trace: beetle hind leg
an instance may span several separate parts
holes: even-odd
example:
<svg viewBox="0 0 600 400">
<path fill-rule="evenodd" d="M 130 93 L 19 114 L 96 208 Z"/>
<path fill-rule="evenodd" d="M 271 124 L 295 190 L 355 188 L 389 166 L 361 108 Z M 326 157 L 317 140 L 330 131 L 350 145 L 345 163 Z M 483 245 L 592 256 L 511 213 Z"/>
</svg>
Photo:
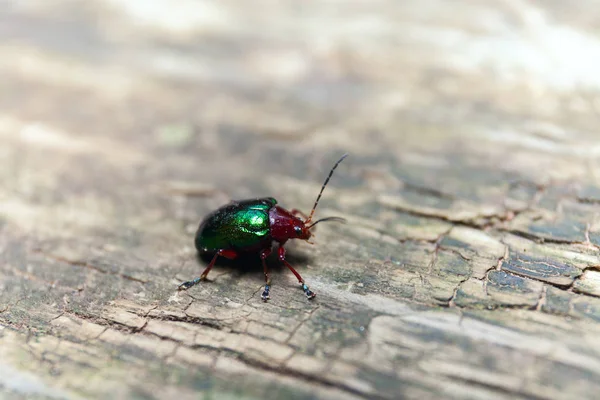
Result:
<svg viewBox="0 0 600 400">
<path fill-rule="evenodd" d="M 203 279 L 199 278 L 195 278 L 195 279 L 181 283 L 178 287 L 178 289 L 179 291 L 186 290 L 194 286 L 199 283 Z"/>
<path fill-rule="evenodd" d="M 237 252 L 230 250 L 220 250 L 216 252 L 216 253 L 205 270 L 203 272 L 200 277 L 194 279 L 189 281 L 184 282 L 178 286 L 178 290 L 186 290 L 196 285 L 202 281 L 206 280 L 208 274 L 212 268 L 213 268 L 218 257 L 221 256 L 225 257 L 229 259 L 235 259 L 237 256 Z"/>
</svg>

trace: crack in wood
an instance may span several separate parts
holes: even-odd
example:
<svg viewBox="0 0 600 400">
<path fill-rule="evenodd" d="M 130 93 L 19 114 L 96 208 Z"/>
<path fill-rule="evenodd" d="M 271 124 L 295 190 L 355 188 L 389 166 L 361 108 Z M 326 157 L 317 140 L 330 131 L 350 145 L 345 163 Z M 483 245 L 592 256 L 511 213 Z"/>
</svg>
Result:
<svg viewBox="0 0 600 400">
<path fill-rule="evenodd" d="M 114 271 L 106 270 L 99 267 L 86 261 L 77 260 L 73 260 L 63 257 L 44 252 L 40 250 L 35 250 L 47 258 L 73 266 L 86 268 L 104 274 L 113 275 L 118 276 L 124 279 L 136 282 L 147 285 L 148 281 L 144 280 L 122 273 Z"/>
<path fill-rule="evenodd" d="M 185 317 L 180 317 L 172 315 L 159 316 L 153 315 L 148 315 L 147 318 L 151 320 L 163 321 L 178 322 L 182 322 L 204 326 L 214 329 L 219 330 L 226 330 L 235 333 L 234 331 L 227 328 L 221 324 L 217 323 L 218 320 L 214 319 L 197 317 L 193 317 L 188 315 Z"/>
<path fill-rule="evenodd" d="M 289 344 L 289 343 L 294 336 L 301 327 L 312 318 L 315 312 L 320 309 L 321 305 L 317 305 L 317 306 L 313 308 L 303 320 L 299 322 L 295 328 L 290 333 L 288 337 L 283 343 L 285 344 Z"/>
<path fill-rule="evenodd" d="M 462 383 L 478 387 L 489 390 L 496 393 L 500 393 L 511 396 L 511 398 L 517 398 L 514 396 L 523 396 L 523 398 L 537 400 L 544 400 L 548 398 L 536 395 L 528 391 L 510 389 L 505 387 L 500 384 L 496 384 L 489 382 L 466 377 L 455 374 L 446 374 L 445 376 L 456 380 Z"/>
<path fill-rule="evenodd" d="M 537 303 L 535 307 L 535 310 L 539 311 L 543 311 L 543 307 L 545 303 L 546 299 L 547 288 L 548 286 L 547 285 L 543 285 Z"/>
<path fill-rule="evenodd" d="M 533 241 L 537 243 L 561 244 L 574 245 L 578 244 L 580 245 L 584 245 L 587 243 L 580 241 L 575 241 L 566 239 L 552 238 L 545 237 L 541 236 L 525 231 L 517 229 L 499 229 L 499 231 L 510 234 L 529 240 Z"/>
</svg>

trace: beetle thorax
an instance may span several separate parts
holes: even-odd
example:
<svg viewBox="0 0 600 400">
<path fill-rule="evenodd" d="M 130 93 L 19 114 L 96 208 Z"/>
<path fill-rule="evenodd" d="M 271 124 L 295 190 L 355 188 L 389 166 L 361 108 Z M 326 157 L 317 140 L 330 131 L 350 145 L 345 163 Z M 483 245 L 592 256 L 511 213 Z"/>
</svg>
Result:
<svg viewBox="0 0 600 400">
<path fill-rule="evenodd" d="M 271 238 L 276 242 L 283 243 L 290 239 L 299 239 L 308 240 L 312 234 L 310 232 L 306 227 L 303 221 L 293 215 L 287 210 L 278 206 L 274 206 L 269 210 Z"/>
</svg>

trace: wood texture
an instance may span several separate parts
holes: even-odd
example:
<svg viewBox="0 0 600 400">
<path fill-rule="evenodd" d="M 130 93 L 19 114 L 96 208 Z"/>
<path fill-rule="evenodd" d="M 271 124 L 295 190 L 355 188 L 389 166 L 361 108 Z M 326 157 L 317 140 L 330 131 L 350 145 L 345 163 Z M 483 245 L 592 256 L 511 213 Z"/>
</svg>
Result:
<svg viewBox="0 0 600 400">
<path fill-rule="evenodd" d="M 469 1 L 260 1 L 0 0 L 0 398 L 215 398 L 426 399 L 596 398 L 600 390 L 600 135 L 599 13 L 595 2 Z M 348 225 L 320 224 L 313 245 L 290 243 L 290 260 L 318 295 L 314 302 L 307 301 L 292 274 L 273 260 L 273 285 L 269 304 L 260 301 L 263 279 L 259 260 L 217 264 L 208 281 L 182 294 L 175 290 L 179 283 L 199 275 L 205 263 L 196 259 L 192 235 L 203 215 L 231 199 L 274 195 L 284 207 L 309 209 L 330 166 L 344 152 L 350 153 L 325 192 L 318 214 L 346 216 Z"/>
</svg>

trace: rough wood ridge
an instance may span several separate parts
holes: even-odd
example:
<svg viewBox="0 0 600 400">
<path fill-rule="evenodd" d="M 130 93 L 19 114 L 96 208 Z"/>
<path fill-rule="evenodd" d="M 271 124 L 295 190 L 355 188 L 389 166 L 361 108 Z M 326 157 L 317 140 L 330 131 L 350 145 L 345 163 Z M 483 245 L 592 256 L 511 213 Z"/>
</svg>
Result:
<svg viewBox="0 0 600 400">
<path fill-rule="evenodd" d="M 154 1 L 15 1 L 0 0 L 0 285 L 0 398 L 35 398 L 197 398 L 200 392 L 216 398 L 424 399 L 595 398 L 600 391 L 600 141 L 600 79 L 590 60 L 599 55 L 597 5 L 586 0 L 573 7 L 550 1 L 543 9 L 524 1 L 353 2 L 342 8 L 339 2 L 311 2 L 299 8 L 296 1 Z M 309 209 L 331 164 L 344 152 L 350 153 L 327 188 L 317 214 L 344 216 L 349 224 L 319 224 L 313 246 L 302 243 L 289 246 L 289 259 L 318 295 L 309 303 L 292 275 L 273 260 L 272 300 L 265 304 L 259 299 L 263 283 L 260 262 L 218 263 L 208 281 L 181 294 L 174 289 L 203 270 L 193 250 L 193 235 L 201 216 L 231 199 L 273 195 L 284 207 Z"/>
</svg>

